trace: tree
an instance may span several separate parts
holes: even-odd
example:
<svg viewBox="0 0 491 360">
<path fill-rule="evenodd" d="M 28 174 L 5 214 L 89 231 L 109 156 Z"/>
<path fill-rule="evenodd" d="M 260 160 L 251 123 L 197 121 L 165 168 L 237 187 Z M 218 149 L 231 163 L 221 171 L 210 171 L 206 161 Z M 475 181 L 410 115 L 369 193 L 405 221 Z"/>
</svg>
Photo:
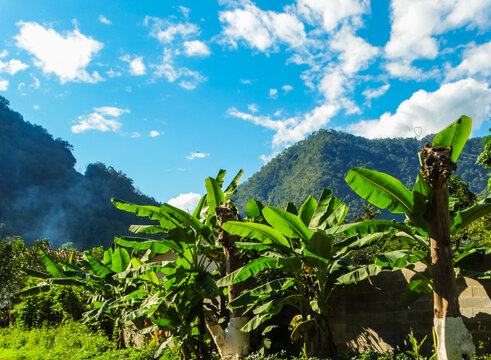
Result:
<svg viewBox="0 0 491 360">
<path fill-rule="evenodd" d="M 413 225 L 415 230 L 405 232 L 416 241 L 420 241 L 426 248 L 430 242 L 432 283 L 434 298 L 434 323 L 437 340 L 437 356 L 439 360 L 471 358 L 475 350 L 471 335 L 465 326 L 460 315 L 456 288 L 454 266 L 450 237 L 451 233 L 457 233 L 474 221 L 491 212 L 491 199 L 486 199 L 468 208 L 458 211 L 450 219 L 448 183 L 451 174 L 456 168 L 456 162 L 471 132 L 472 120 L 466 116 L 462 117 L 437 134 L 431 146 L 427 144 L 420 153 L 421 171 L 411 192 L 398 180 L 386 174 L 361 168 L 350 169 L 345 179 L 355 192 L 376 206 L 387 209 L 394 213 L 404 213 Z M 429 282 L 420 282 L 423 287 Z"/>
</svg>

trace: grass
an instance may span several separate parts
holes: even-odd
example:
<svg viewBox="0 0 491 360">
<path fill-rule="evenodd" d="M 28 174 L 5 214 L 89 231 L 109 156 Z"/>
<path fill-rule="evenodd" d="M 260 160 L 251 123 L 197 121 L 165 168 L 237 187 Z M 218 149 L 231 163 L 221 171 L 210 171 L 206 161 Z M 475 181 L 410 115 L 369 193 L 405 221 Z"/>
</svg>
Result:
<svg viewBox="0 0 491 360">
<path fill-rule="evenodd" d="M 152 360 L 156 348 L 138 349 L 129 348 L 118 350 L 113 342 L 101 333 L 94 333 L 85 326 L 78 323 L 70 322 L 57 327 L 33 329 L 28 331 L 13 327 L 0 329 L 0 359 L 17 360 L 43 360 L 62 359 L 81 360 L 85 359 L 102 360 L 124 359 L 131 360 Z M 170 352 L 160 358 L 166 360 L 178 360 Z"/>
</svg>

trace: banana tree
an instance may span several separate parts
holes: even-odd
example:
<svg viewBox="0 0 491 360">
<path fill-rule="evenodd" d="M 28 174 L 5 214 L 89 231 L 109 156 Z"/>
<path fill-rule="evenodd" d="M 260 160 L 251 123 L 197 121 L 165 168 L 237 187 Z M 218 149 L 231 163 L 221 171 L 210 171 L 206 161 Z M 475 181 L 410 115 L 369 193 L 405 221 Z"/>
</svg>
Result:
<svg viewBox="0 0 491 360">
<path fill-rule="evenodd" d="M 457 160 L 471 132 L 472 120 L 468 116 L 463 116 L 436 135 L 431 146 L 427 144 L 419 154 L 422 169 L 411 192 L 398 180 L 386 174 L 362 168 L 351 169 L 346 176 L 347 183 L 354 191 L 374 205 L 392 212 L 405 214 L 413 230 L 403 229 L 404 236 L 421 245 L 427 251 L 419 254 L 420 259 L 428 259 L 427 264 L 431 272 L 431 281 L 420 279 L 411 284 L 414 290 L 423 291 L 432 290 L 434 295 L 434 324 L 437 341 L 437 357 L 441 360 L 471 358 L 475 350 L 471 335 L 463 323 L 459 308 L 456 287 L 454 266 L 465 263 L 464 259 L 477 253 L 487 253 L 485 249 L 468 248 L 460 251 L 454 263 L 453 258 L 450 236 L 459 232 L 472 222 L 491 212 L 491 200 L 487 199 L 457 213 L 450 219 L 449 209 L 448 179 L 456 167 Z M 379 258 L 379 265 L 398 263 L 402 266 L 408 265 L 409 253 L 403 251 Z M 477 274 L 482 277 L 490 277 L 490 271 Z M 399 260 L 406 255 L 404 261 Z M 413 255 L 413 262 L 417 260 Z"/>
<path fill-rule="evenodd" d="M 252 199 L 247 205 L 247 218 L 245 222 L 230 221 L 221 226 L 227 232 L 241 237 L 244 240 L 235 244 L 239 247 L 256 251 L 260 256 L 219 280 L 218 286 L 228 286 L 241 283 L 255 277 L 259 274 L 269 274 L 269 281 L 244 292 L 229 304 L 235 308 L 245 308 L 247 313 L 252 313 L 252 319 L 242 327 L 241 331 L 248 332 L 256 329 L 276 315 L 286 306 L 295 310 L 291 319 L 291 340 L 301 341 L 305 354 L 312 356 L 332 356 L 337 353 L 328 319 L 330 311 L 329 302 L 334 289 L 338 286 L 360 281 L 381 271 L 376 265 L 356 266 L 350 264 L 350 252 L 370 246 L 383 238 L 386 232 L 377 232 L 361 236 L 356 235 L 340 238 L 342 230 L 329 234 L 325 231 L 341 224 L 347 215 L 348 207 L 332 195 L 331 190 L 324 190 L 318 201 L 312 197 L 307 198 L 298 212 L 292 203 L 284 210 L 274 207 L 264 207 L 258 202 Z M 272 328 L 267 327 L 264 333 Z"/>
<path fill-rule="evenodd" d="M 173 336 L 167 341 L 173 341 L 184 358 L 195 356 L 205 359 L 210 357 L 207 328 L 222 357 L 246 355 L 249 347 L 249 337 L 237 331 L 237 325 L 241 323 L 240 317 L 233 313 L 228 316 L 224 294 L 219 292 L 214 280 L 215 275 L 222 276 L 236 267 L 233 263 L 239 260 L 233 241 L 220 227 L 224 220 L 236 214 L 235 204 L 228 198 L 235 193 L 242 171 L 237 174 L 228 187 L 222 190 L 225 171 L 221 169 L 216 178 L 205 179 L 206 194 L 199 202 L 194 214 L 189 214 L 168 204 L 164 204 L 160 207 L 136 205 L 113 199 L 114 205 L 119 209 L 132 212 L 139 216 L 146 216 L 160 223 L 155 225 L 131 226 L 130 230 L 136 233 L 151 234 L 162 234 L 163 238 L 159 240 L 151 240 L 147 238 L 126 237 L 116 238 L 114 243 L 138 250 L 150 251 L 151 255 L 172 252 L 178 257 L 174 260 L 170 261 L 160 270 L 162 277 L 156 290 L 148 295 L 148 299 L 139 309 L 128 314 L 128 318 L 136 318 L 146 316 L 153 324 L 152 329 L 158 329 L 170 332 Z M 167 346 L 168 342 L 163 342 L 161 348 Z M 235 292 L 229 288 L 229 295 Z"/>
</svg>

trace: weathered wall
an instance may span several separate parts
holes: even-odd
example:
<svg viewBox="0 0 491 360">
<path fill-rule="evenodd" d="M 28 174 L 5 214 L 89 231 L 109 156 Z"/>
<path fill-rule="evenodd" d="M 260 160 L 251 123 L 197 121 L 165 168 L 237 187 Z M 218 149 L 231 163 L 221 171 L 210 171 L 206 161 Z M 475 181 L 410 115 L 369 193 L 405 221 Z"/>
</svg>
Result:
<svg viewBox="0 0 491 360">
<path fill-rule="evenodd" d="M 356 351 L 363 351 L 370 348 L 380 352 L 404 350 L 408 348 L 408 334 L 412 331 L 417 340 L 421 341 L 426 334 L 425 349 L 429 351 L 433 343 L 432 336 L 433 314 L 433 295 L 429 294 L 419 299 L 409 307 L 400 306 L 399 298 L 413 273 L 406 270 L 389 273 L 382 273 L 368 281 L 342 288 L 337 288 L 333 297 L 331 304 L 335 304 L 332 310 L 332 328 L 338 348 L 341 353 Z M 491 352 L 491 281 L 487 280 L 479 282 L 468 278 L 457 280 L 461 311 L 467 326 L 472 333 L 476 347 L 482 344 L 480 351 Z"/>
</svg>

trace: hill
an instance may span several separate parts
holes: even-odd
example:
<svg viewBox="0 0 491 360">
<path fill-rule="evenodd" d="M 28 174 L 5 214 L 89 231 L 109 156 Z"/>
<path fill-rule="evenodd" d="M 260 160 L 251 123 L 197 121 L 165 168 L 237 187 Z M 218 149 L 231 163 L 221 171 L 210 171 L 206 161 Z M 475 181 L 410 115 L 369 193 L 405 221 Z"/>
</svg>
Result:
<svg viewBox="0 0 491 360">
<path fill-rule="evenodd" d="M 411 190 L 420 166 L 417 154 L 427 142 L 431 143 L 433 137 L 429 136 L 419 141 L 413 138 L 380 139 L 372 140 L 332 130 L 319 130 L 319 131 L 285 150 L 264 166 L 244 183 L 240 185 L 235 200 L 239 209 L 243 211 L 248 200 L 253 197 L 267 205 L 285 207 L 288 201 L 292 201 L 299 206 L 310 195 L 318 197 L 324 188 L 330 188 L 334 194 L 350 206 L 349 217 L 362 213 L 363 200 L 345 183 L 344 178 L 349 169 L 359 166 L 387 173 L 399 179 Z M 469 188 L 474 192 L 479 193 L 486 189 L 489 170 L 475 164 L 477 158 L 484 148 L 481 138 L 473 138 L 468 141 L 460 157 L 456 173 L 463 180 L 469 183 Z"/>
<path fill-rule="evenodd" d="M 134 215 L 117 210 L 109 201 L 112 196 L 132 202 L 146 204 L 158 204 L 155 200 L 138 192 L 129 178 L 123 173 L 99 163 L 89 165 L 83 175 L 77 172 L 74 168 L 76 161 L 72 153 L 73 148 L 69 143 L 61 139 L 55 139 L 42 127 L 25 121 L 20 114 L 10 109 L 8 100 L 0 96 L 0 213 L 1 235 L 19 235 L 28 242 L 47 237 L 55 248 L 69 241 L 80 250 L 100 245 L 110 246 L 115 235 L 128 234 L 128 225 L 134 222 Z"/>
</svg>

